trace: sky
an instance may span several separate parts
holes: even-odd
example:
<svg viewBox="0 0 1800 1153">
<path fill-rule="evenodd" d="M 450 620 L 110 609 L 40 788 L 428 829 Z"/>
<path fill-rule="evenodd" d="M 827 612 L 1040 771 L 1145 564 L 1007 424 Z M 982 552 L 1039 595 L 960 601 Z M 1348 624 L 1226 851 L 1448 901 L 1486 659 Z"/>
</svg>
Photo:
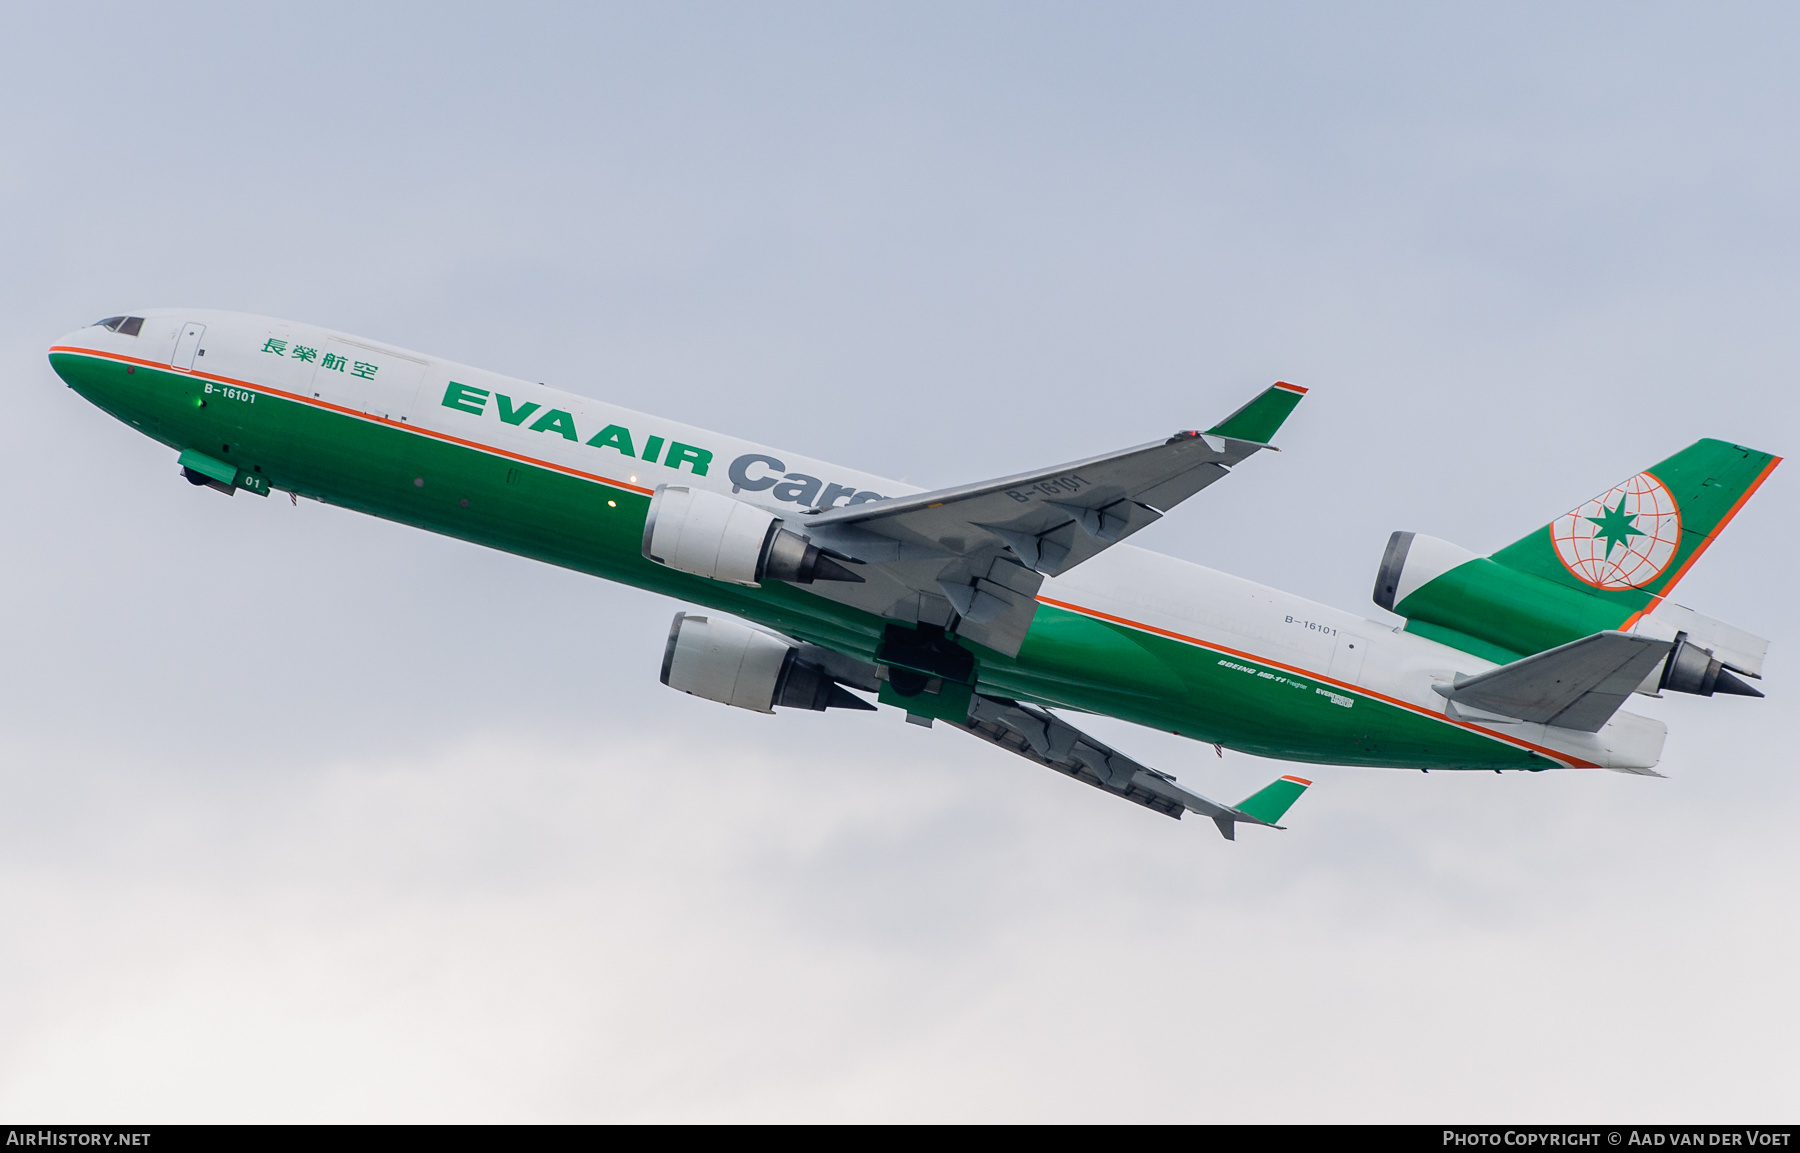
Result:
<svg viewBox="0 0 1800 1153">
<path fill-rule="evenodd" d="M 225 497 L 181 483 L 172 454 L 62 388 L 44 357 L 55 337 L 100 317 L 147 307 L 229 308 L 322 324 L 932 487 L 974 481 L 1204 427 L 1277 378 L 1311 389 L 1280 441 L 1135 542 L 1392 623 L 1368 598 L 1388 533 L 1415 529 L 1488 553 L 1704 435 L 1784 455 L 1799 450 L 1800 77 L 1791 66 L 1800 14 L 1782 5 L 316 4 L 12 6 L 0 62 L 0 654 L 0 1119 L 47 1121 L 1739 1121 L 1791 1115 L 1800 1100 L 1796 758 L 1792 748 L 1796 481 L 1779 468 L 1673 598 L 1772 641 L 1764 699 L 1633 699 L 1670 728 L 1660 781 L 1601 772 L 1434 774 L 1318 766 L 1284 833 L 1157 818 L 944 728 L 907 727 L 896 713 L 758 716 L 669 692 L 656 678 L 673 601 L 317 504 Z M 1288 767 L 1100 719 L 1095 734 L 1213 796 L 1241 797 Z"/>
</svg>

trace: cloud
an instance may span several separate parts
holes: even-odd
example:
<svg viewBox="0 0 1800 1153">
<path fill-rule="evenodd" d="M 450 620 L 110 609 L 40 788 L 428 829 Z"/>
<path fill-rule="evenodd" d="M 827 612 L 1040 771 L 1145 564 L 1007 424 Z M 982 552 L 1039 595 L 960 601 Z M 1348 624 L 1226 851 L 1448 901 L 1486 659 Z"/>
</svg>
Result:
<svg viewBox="0 0 1800 1153">
<path fill-rule="evenodd" d="M 227 790 L 154 764 L 61 765 L 61 788 L 89 798 L 86 820 L 63 828 L 57 853 L 13 845 L 0 880 L 5 923 L 20 927 L 5 964 L 0 1111 L 68 1120 L 1295 1119 L 1419 1120 L 1500 1113 L 1548 1121 L 1610 1112 L 1665 1119 L 1722 1119 L 1776 1100 L 1798 1071 L 1778 1041 L 1797 1006 L 1784 978 L 1800 936 L 1791 906 L 1769 903 L 1766 877 L 1792 874 L 1795 850 L 1766 817 L 1738 814 L 1739 838 L 1695 846 L 1682 805 L 1653 792 L 1671 785 L 1596 773 L 1471 777 L 1326 770 L 1284 834 L 1252 830 L 1228 845 L 1205 823 L 1155 817 L 941 729 L 922 733 L 889 717 L 818 720 L 784 757 L 744 738 L 781 722 L 685 700 L 694 724 L 654 739 L 595 729 L 562 741 L 503 731 L 394 758 L 340 760 Z M 10 789 L 44 761 L 12 749 Z"/>
</svg>

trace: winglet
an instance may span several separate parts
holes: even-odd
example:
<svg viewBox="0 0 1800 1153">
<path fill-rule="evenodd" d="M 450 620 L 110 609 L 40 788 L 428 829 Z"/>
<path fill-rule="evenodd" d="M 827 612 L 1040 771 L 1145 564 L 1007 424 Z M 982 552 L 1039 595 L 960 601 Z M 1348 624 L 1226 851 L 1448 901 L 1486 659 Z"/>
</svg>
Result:
<svg viewBox="0 0 1800 1153">
<path fill-rule="evenodd" d="M 1237 813 L 1259 823 L 1274 826 L 1311 784 L 1309 780 L 1292 775 L 1284 775 L 1238 804 L 1236 808 Z"/>
<path fill-rule="evenodd" d="M 1207 430 L 1208 434 L 1267 445 L 1308 389 L 1290 383 L 1278 381 L 1252 399 L 1218 424 Z"/>
</svg>

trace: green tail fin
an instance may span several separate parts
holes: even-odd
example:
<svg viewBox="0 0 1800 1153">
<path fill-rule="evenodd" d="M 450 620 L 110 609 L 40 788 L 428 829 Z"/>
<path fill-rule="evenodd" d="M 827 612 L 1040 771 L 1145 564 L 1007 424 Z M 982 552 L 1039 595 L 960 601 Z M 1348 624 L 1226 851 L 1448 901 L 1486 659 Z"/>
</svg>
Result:
<svg viewBox="0 0 1800 1153">
<path fill-rule="evenodd" d="M 1292 775 L 1284 775 L 1237 805 L 1237 811 L 1271 825 L 1275 825 L 1312 782 Z"/>
<path fill-rule="evenodd" d="M 1306 393 L 1306 388 L 1285 382 L 1277 382 L 1248 402 L 1218 424 L 1207 430 L 1209 434 L 1266 445 Z"/>
<path fill-rule="evenodd" d="M 1665 597 L 1780 461 L 1780 457 L 1715 440 L 1703 440 L 1612 488 L 1487 558 L 1460 547 L 1411 533 L 1395 533 L 1377 579 L 1375 603 L 1408 618 L 1407 630 L 1501 664 L 1606 630 L 1628 630 Z"/>
<path fill-rule="evenodd" d="M 1712 542 L 1782 458 L 1718 440 L 1704 439 L 1603 493 L 1492 556 L 1497 563 L 1609 601 L 1629 613 L 1645 609 L 1670 590 Z"/>
</svg>

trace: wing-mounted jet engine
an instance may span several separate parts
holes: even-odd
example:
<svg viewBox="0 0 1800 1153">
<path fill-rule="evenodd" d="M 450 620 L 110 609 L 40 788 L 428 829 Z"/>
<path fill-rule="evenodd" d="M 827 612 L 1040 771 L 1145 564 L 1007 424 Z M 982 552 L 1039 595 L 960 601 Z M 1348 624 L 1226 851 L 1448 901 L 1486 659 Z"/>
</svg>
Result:
<svg viewBox="0 0 1800 1153">
<path fill-rule="evenodd" d="M 674 569 L 710 579 L 755 587 L 766 579 L 809 585 L 815 581 L 862 582 L 864 578 L 839 563 L 805 536 L 785 527 L 782 518 L 763 508 L 715 492 L 681 486 L 659 485 L 648 509 L 641 550 L 647 559 Z"/>
<path fill-rule="evenodd" d="M 874 711 L 876 707 L 847 691 L 839 681 L 875 691 L 874 668 L 819 647 L 795 641 L 726 617 L 677 613 L 672 623 L 661 668 L 661 682 L 672 688 L 724 704 L 768 714 L 777 706 L 815 711 L 838 708 Z"/>
<path fill-rule="evenodd" d="M 723 616 L 682 613 L 675 615 L 665 650 L 661 683 L 689 694 L 768 715 L 778 707 L 823 711 L 831 707 L 876 711 L 876 707 L 844 689 L 845 683 L 871 693 L 879 689 L 877 665 Z M 1188 811 L 1212 818 L 1224 837 L 1234 840 L 1237 823 L 1274 827 L 1311 781 L 1287 774 L 1235 806 L 1217 802 L 1178 784 L 1172 775 L 1144 766 L 1040 707 L 974 692 L 965 695 L 966 707 L 952 725 L 1031 761 L 1178 820 Z"/>
</svg>

